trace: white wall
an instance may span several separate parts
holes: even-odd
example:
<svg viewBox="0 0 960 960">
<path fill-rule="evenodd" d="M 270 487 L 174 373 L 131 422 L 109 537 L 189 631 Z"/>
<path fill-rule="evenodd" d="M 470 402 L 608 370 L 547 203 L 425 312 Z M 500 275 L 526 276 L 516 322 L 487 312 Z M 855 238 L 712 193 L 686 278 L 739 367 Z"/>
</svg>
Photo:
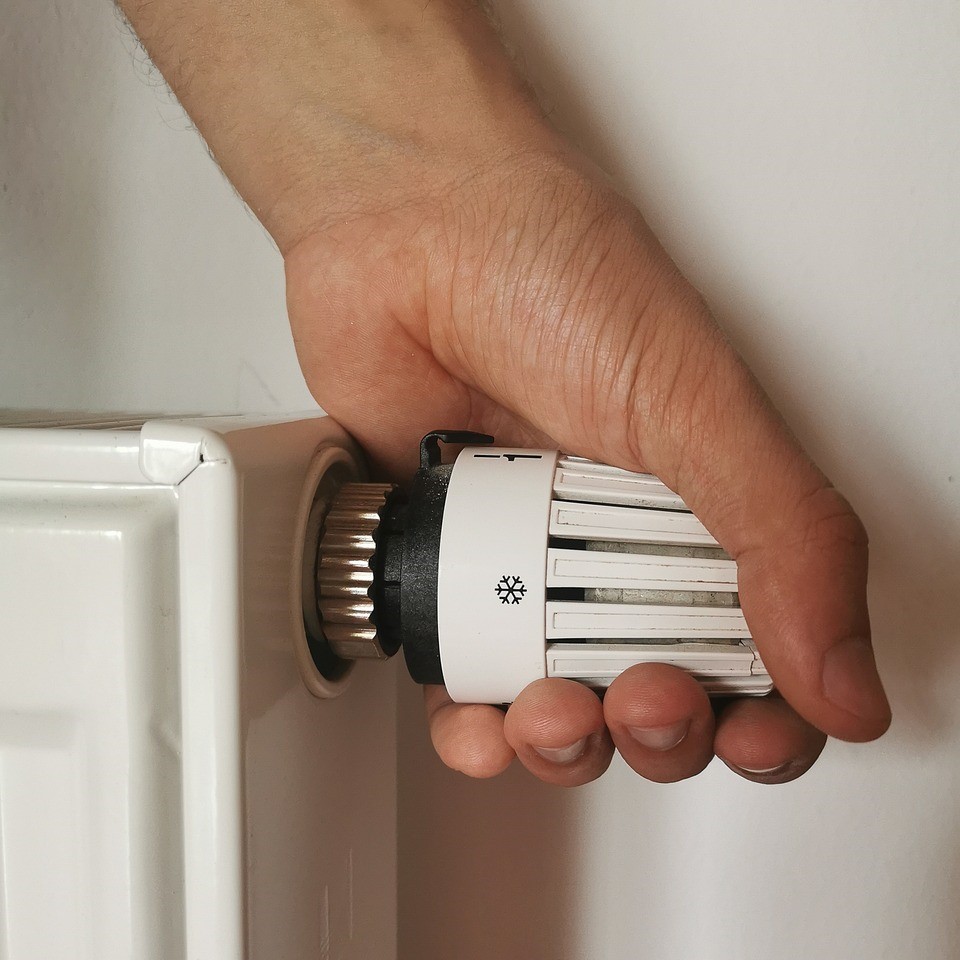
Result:
<svg viewBox="0 0 960 960">
<path fill-rule="evenodd" d="M 427 749 L 416 693 L 405 687 L 401 759 L 401 960 L 704 958 L 944 958 L 960 955 L 960 525 L 960 11 L 954 0 L 802 0 L 657 3 L 652 0 L 501 0 L 506 26 L 562 124 L 576 133 L 636 199 L 673 254 L 707 295 L 732 336 L 807 445 L 864 516 L 873 541 L 871 595 L 880 664 L 889 681 L 896 718 L 892 734 L 873 747 L 830 744 L 818 767 L 796 784 L 769 789 L 741 782 L 719 765 L 682 786 L 647 785 L 617 764 L 600 783 L 566 794 L 533 784 L 518 770 L 493 783 L 469 783 L 442 769 Z M 106 2 L 7 0 L 0 35 L 0 406 L 171 410 L 299 409 L 310 405 L 286 329 L 279 259 L 263 232 L 237 202 L 174 104 L 144 64 Z"/>
<path fill-rule="evenodd" d="M 240 203 L 108 0 L 6 0 L 0 26 L 0 406 L 183 412 L 296 409 L 314 406 L 300 375 L 285 319 L 281 263 L 268 236 Z"/>
</svg>

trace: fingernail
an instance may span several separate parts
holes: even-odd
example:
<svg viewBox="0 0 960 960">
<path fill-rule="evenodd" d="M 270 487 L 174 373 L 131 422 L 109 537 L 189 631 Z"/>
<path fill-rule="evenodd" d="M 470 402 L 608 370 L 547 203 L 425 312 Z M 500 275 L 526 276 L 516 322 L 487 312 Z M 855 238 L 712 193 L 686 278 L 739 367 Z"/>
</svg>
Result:
<svg viewBox="0 0 960 960">
<path fill-rule="evenodd" d="M 824 696 L 840 708 L 865 720 L 875 721 L 889 718 L 890 710 L 876 667 L 872 647 L 867 640 L 860 638 L 851 638 L 841 642 L 830 649 L 825 656 L 822 677 Z"/>
<path fill-rule="evenodd" d="M 572 744 L 562 747 L 552 748 L 534 745 L 533 748 L 537 753 L 545 759 L 553 763 L 562 764 L 568 764 L 580 758 L 583 754 L 585 750 L 588 738 L 584 738 Z"/>
<path fill-rule="evenodd" d="M 658 751 L 667 751 L 679 745 L 686 737 L 690 724 L 690 720 L 683 720 L 673 724 L 657 727 L 627 727 L 631 735 L 638 743 L 647 748 Z"/>
<path fill-rule="evenodd" d="M 764 768 L 754 768 L 736 764 L 736 768 L 741 771 L 753 775 L 771 775 L 785 771 L 790 765 L 790 761 L 772 767 Z"/>
</svg>

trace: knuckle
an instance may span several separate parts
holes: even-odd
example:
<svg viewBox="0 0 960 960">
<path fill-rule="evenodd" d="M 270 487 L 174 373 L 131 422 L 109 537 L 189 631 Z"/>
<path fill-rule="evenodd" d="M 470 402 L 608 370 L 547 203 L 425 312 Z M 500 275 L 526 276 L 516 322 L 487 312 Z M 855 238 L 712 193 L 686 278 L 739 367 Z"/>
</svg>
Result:
<svg viewBox="0 0 960 960">
<path fill-rule="evenodd" d="M 826 486 L 817 489 L 801 498 L 797 508 L 799 533 L 795 539 L 795 544 L 810 549 L 832 551 L 838 546 L 845 546 L 857 552 L 866 552 L 868 545 L 868 535 L 864 525 L 847 500 L 835 488 Z"/>
</svg>

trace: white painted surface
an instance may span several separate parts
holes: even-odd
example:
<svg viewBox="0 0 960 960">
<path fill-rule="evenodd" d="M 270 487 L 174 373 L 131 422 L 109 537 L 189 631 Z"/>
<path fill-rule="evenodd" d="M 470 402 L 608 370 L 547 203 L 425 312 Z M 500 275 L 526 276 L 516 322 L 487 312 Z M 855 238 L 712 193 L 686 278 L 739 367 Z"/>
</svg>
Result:
<svg viewBox="0 0 960 960">
<path fill-rule="evenodd" d="M 393 960 L 396 956 L 396 718 L 394 674 L 388 669 L 369 676 L 347 700 L 320 700 L 308 694 L 297 668 L 291 623 L 300 617 L 300 566 L 289 562 L 297 509 L 316 446 L 344 442 L 343 432 L 326 418 L 281 424 L 227 417 L 219 421 L 166 421 L 126 430 L 0 429 L 0 905 L 0 956 L 5 960 L 125 960 L 130 957 L 241 960 L 334 956 L 356 960 Z M 131 461 L 148 464 L 168 480 L 130 471 Z M 76 456 L 84 479 L 59 479 Z M 51 480 L 43 470 L 58 444 L 57 471 Z"/>
<path fill-rule="evenodd" d="M 49 409 L 104 409 L 195 413 L 308 409 L 314 405 L 302 382 L 285 319 L 281 264 L 270 239 L 240 203 L 122 22 L 109 0 L 59 0 L 42 3 L 13 0 L 4 4 L 0 35 L 0 325 L 3 340 L 0 404 Z"/>
<path fill-rule="evenodd" d="M 110 492 L 87 484 L 0 482 L 0 625 L 0 956 L 7 958 L 121 958 L 135 952 L 146 960 L 183 955 L 186 940 L 178 678 L 180 666 L 175 617 L 158 617 L 157 609 L 176 610 L 176 497 L 172 489 L 119 486 Z"/>
<path fill-rule="evenodd" d="M 644 784 L 618 763 L 599 784 L 567 794 L 530 783 L 520 770 L 490 783 L 468 783 L 441 769 L 426 745 L 417 693 L 403 686 L 401 771 L 401 958 L 410 960 L 489 958 L 826 958 L 942 958 L 960 955 L 960 806 L 960 590 L 960 322 L 960 123 L 960 8 L 951 0 L 704 2 L 513 0 L 503 13 L 563 124 L 577 133 L 639 203 L 671 252 L 713 303 L 729 332 L 811 451 L 862 512 L 873 540 L 871 595 L 878 650 L 897 714 L 892 734 L 873 747 L 830 744 L 818 767 L 795 785 L 764 790 L 715 767 L 693 782 L 671 787 Z M 133 58 L 108 3 L 10 1 L 0 28 L 0 405 L 181 409 L 301 409 L 307 402 L 283 318 L 279 261 L 262 232 L 241 209 L 173 105 Z"/>
<path fill-rule="evenodd" d="M 326 417 L 283 423 L 238 418 L 152 422 L 138 430 L 0 429 L 0 920 L 0 957 L 6 960 L 130 959 L 246 960 L 335 956 L 344 960 L 394 960 L 396 953 L 396 710 L 394 671 L 369 674 L 350 698 L 320 700 L 308 694 L 297 668 L 291 622 L 301 616 L 300 567 L 289 562 L 297 510 L 316 448 L 345 442 L 343 432 Z M 60 479 L 77 454 L 82 479 Z M 169 479 L 131 473 L 138 460 Z M 57 447 L 54 477 L 43 470 Z"/>
</svg>

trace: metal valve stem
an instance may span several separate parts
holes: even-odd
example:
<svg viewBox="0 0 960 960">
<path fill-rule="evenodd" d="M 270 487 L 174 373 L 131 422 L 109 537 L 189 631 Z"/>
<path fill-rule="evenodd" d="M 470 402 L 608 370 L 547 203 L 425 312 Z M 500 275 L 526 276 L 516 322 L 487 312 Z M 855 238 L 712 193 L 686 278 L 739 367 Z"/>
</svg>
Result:
<svg viewBox="0 0 960 960">
<path fill-rule="evenodd" d="M 317 570 L 317 596 L 323 634 L 335 654 L 345 660 L 369 659 L 384 660 L 391 656 L 384 649 L 374 621 L 374 605 L 370 594 L 374 581 L 372 562 L 377 549 L 376 532 L 381 522 L 381 512 L 394 488 L 391 484 L 349 483 L 342 487 L 325 519 L 319 542 Z"/>
</svg>

